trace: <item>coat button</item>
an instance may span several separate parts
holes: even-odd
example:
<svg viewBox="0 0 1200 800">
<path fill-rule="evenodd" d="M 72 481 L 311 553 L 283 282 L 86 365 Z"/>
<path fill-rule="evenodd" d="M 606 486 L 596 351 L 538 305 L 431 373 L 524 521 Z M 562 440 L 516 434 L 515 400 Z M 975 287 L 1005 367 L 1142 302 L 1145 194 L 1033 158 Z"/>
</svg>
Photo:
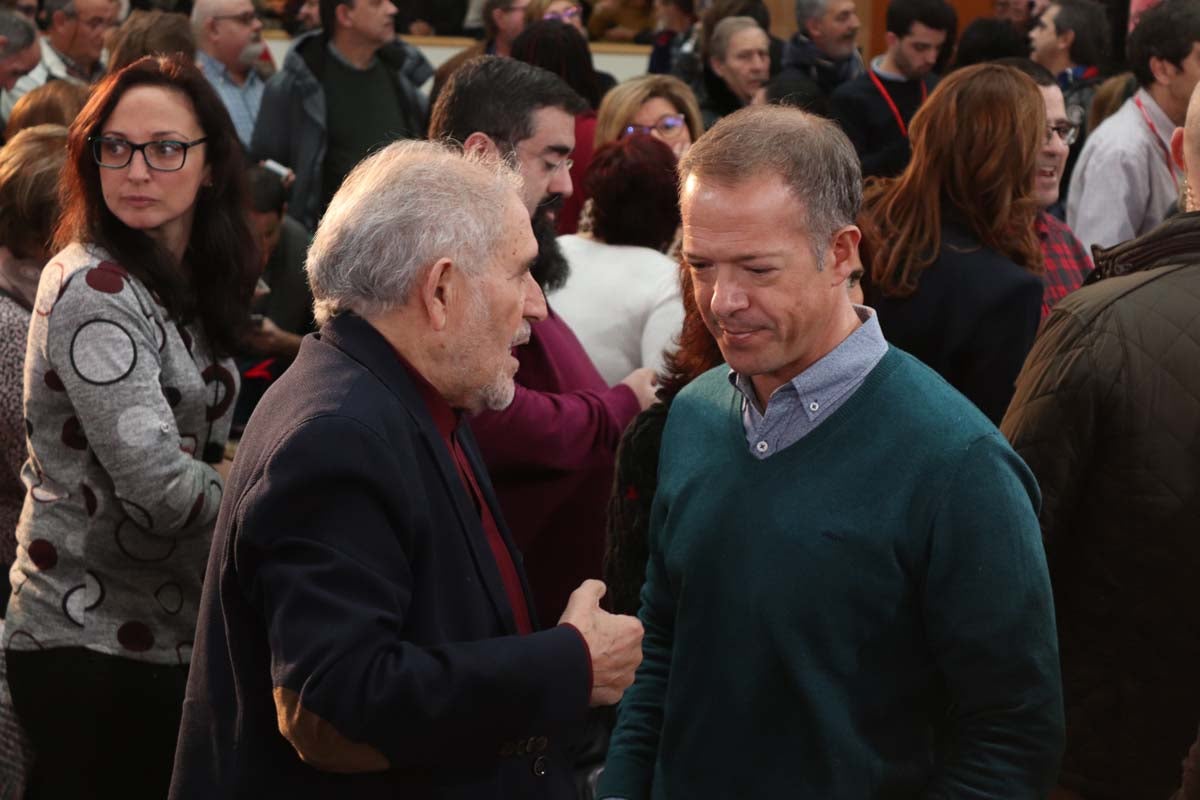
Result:
<svg viewBox="0 0 1200 800">
<path fill-rule="evenodd" d="M 534 761 L 532 765 L 532 772 L 537 777 L 543 777 L 546 775 L 547 767 L 547 762 L 545 756 L 538 756 Z"/>
</svg>

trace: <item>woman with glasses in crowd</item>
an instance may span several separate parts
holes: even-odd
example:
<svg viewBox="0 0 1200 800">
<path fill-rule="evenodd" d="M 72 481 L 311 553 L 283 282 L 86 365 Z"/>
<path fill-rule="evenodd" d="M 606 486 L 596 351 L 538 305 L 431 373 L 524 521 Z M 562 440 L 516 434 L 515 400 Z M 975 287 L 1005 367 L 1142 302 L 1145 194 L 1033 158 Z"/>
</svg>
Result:
<svg viewBox="0 0 1200 800">
<path fill-rule="evenodd" d="M 703 120 L 694 94 L 682 81 L 671 76 L 661 75 L 645 75 L 622 82 L 606 95 L 598 111 L 594 146 L 598 148 L 605 144 L 636 133 L 648 134 L 664 142 L 679 159 L 703 132 Z"/>
<path fill-rule="evenodd" d="M 957 70 L 941 82 L 914 117 L 909 128 L 913 157 L 905 171 L 895 178 L 867 183 L 863 206 L 875 228 L 867 300 L 876 309 L 884 335 L 893 344 L 926 362 L 998 424 L 1014 392 L 1014 381 L 1033 342 L 1041 316 L 1043 256 L 1033 223 L 1039 209 L 1034 180 L 1047 129 L 1045 103 L 1034 81 L 1011 67 L 995 64 L 982 64 Z"/>
<path fill-rule="evenodd" d="M 5 640 L 12 697 L 37 753 L 30 798 L 107 797 L 162 799 L 168 788 L 203 575 L 227 466 L 224 450 L 237 388 L 231 353 L 245 327 L 258 257 L 247 219 L 240 147 L 224 105 L 195 66 L 181 58 L 147 58 L 103 79 L 71 128 L 63 177 L 63 215 L 54 239 L 58 252 L 43 269 L 31 323 L 25 365 L 25 413 L 29 458 L 21 475 L 28 490 L 20 522 Z"/>
<path fill-rule="evenodd" d="M 528 25 L 544 20 L 555 20 L 573 26 L 587 40 L 587 31 L 583 22 L 583 10 L 579 2 L 572 0 L 531 0 L 526 10 L 526 20 Z"/>
</svg>

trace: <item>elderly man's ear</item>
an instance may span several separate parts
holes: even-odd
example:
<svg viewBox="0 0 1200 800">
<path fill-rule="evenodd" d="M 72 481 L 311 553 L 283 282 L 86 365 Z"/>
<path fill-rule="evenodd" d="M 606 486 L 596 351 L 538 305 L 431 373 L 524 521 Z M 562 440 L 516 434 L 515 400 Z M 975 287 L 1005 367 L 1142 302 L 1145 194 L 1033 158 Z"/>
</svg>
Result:
<svg viewBox="0 0 1200 800">
<path fill-rule="evenodd" d="M 499 156 L 499 149 L 494 140 L 487 134 L 480 132 L 474 132 L 463 142 L 463 148 L 466 153 L 482 153 L 494 156 Z"/>
<path fill-rule="evenodd" d="M 450 319 L 451 308 L 455 306 L 457 295 L 462 290 L 454 278 L 458 270 L 453 261 L 448 258 L 441 258 L 425 272 L 425 279 L 420 284 L 418 298 L 433 331 L 444 331 Z"/>
</svg>

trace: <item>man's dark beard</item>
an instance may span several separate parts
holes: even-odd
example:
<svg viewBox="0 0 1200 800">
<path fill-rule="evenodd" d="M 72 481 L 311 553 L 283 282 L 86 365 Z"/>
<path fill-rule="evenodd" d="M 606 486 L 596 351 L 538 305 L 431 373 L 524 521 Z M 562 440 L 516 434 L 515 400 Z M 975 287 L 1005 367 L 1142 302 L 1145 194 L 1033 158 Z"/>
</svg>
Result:
<svg viewBox="0 0 1200 800">
<path fill-rule="evenodd" d="M 538 244 L 538 256 L 532 268 L 532 275 L 544 292 L 548 293 L 564 286 L 569 274 L 569 265 L 562 253 L 557 241 L 556 219 L 547 212 L 559 210 L 563 203 L 562 195 L 555 195 L 538 206 L 532 218 L 532 228 Z"/>
</svg>

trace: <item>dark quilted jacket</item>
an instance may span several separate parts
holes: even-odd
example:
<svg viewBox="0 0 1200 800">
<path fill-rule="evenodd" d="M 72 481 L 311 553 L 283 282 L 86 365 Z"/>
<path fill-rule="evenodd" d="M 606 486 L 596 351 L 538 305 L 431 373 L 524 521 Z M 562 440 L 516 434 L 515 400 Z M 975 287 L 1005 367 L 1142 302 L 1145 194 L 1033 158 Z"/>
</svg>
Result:
<svg viewBox="0 0 1200 800">
<path fill-rule="evenodd" d="M 1056 601 L 1068 736 L 1060 783 L 1089 798 L 1164 799 L 1180 784 L 1180 764 L 1195 736 L 1200 713 L 1200 479 L 1200 213 L 1179 216 L 1143 237 L 1102 253 L 1096 267 L 1109 277 L 1062 300 L 1048 319 L 1023 368 L 1002 430 L 1037 475 L 1043 494 L 1042 527 Z"/>
</svg>

